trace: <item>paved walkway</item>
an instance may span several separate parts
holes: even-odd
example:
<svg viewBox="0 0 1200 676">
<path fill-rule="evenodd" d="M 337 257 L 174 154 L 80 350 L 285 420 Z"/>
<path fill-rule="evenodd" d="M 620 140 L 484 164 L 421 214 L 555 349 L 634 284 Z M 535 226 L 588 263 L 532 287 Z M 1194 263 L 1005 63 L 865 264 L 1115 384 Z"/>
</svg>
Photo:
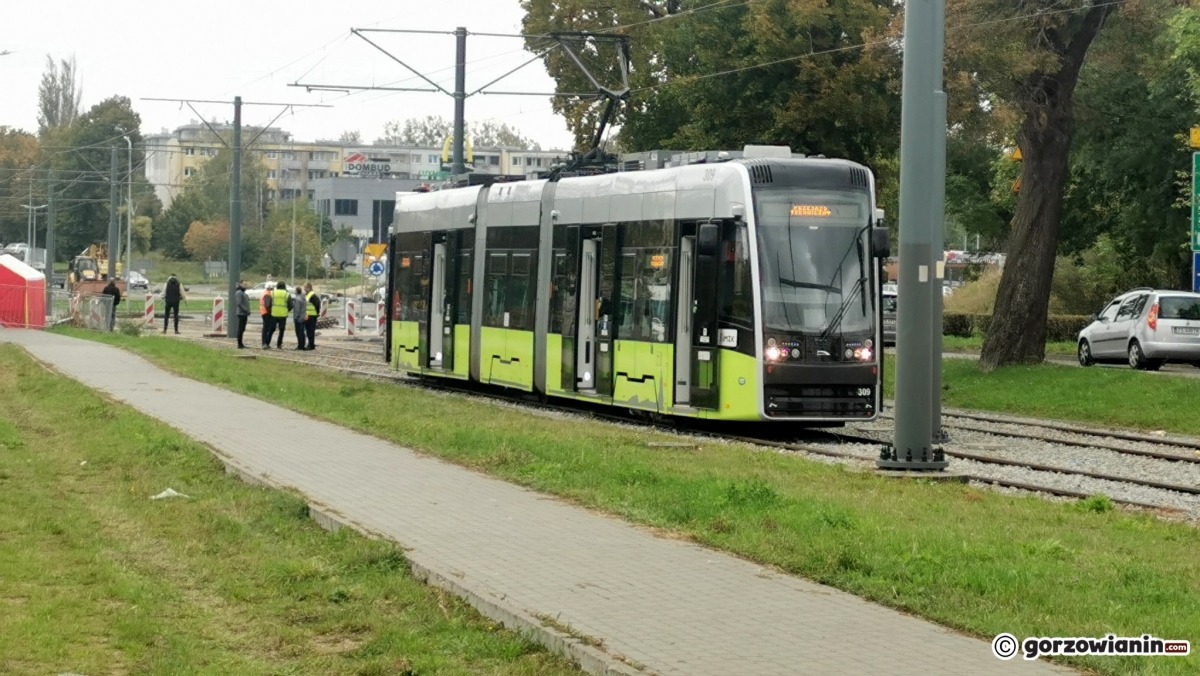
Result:
<svg viewBox="0 0 1200 676">
<path fill-rule="evenodd" d="M 132 354 L 96 343 L 40 332 L 0 329 L 0 341 L 21 344 L 36 358 L 88 386 L 104 392 L 206 444 L 245 476 L 299 490 L 332 518 L 402 543 L 417 574 L 466 597 L 486 614 L 513 626 L 538 628 L 541 641 L 569 653 L 594 673 L 722 674 L 974 674 L 1063 673 L 1041 662 L 1001 661 L 992 656 L 990 644 L 868 602 L 851 595 L 689 543 L 657 537 L 645 530 L 411 451 L 404 448 L 247 397 L 167 373 Z M 284 443 L 261 423 L 268 418 L 286 437 L 305 439 L 303 444 Z M 544 628 L 546 617 L 561 631 Z M 571 640 L 564 631 L 589 640 Z"/>
</svg>

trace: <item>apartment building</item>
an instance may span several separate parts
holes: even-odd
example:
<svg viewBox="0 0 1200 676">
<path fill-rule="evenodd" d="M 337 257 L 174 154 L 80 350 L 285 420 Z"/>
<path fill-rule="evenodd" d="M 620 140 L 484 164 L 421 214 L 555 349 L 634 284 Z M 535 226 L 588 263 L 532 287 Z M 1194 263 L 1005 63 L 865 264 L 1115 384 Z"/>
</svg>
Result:
<svg viewBox="0 0 1200 676">
<path fill-rule="evenodd" d="M 257 195 L 260 204 L 306 196 L 314 209 L 330 217 L 336 225 L 350 225 L 360 236 L 373 238 L 390 226 L 396 191 L 409 191 L 423 183 L 449 179 L 449 148 L 375 145 L 346 145 L 333 140 L 296 141 L 291 133 L 276 127 L 260 128 L 242 127 L 243 152 L 261 162 L 266 173 Z M 147 153 L 145 173 L 166 209 L 204 162 L 215 156 L 232 136 L 232 126 L 194 122 L 171 131 L 144 135 Z M 474 148 L 467 158 L 470 172 L 526 176 L 546 170 L 567 157 L 566 150 L 541 151 L 499 148 Z"/>
</svg>

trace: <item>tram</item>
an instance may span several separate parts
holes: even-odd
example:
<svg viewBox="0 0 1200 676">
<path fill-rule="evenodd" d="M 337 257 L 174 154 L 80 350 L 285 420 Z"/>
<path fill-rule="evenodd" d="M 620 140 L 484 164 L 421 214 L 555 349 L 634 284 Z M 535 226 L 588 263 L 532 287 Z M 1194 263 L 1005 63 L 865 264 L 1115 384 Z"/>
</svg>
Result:
<svg viewBox="0 0 1200 676">
<path fill-rule="evenodd" d="M 386 358 L 395 369 L 423 377 L 454 379 L 655 414 L 727 421 L 789 421 L 818 425 L 875 419 L 882 401 L 881 266 L 889 245 L 870 170 L 851 161 L 795 156 L 787 149 L 747 147 L 743 152 L 660 155 L 670 161 L 627 161 L 623 171 L 553 180 L 533 179 L 398 195 L 389 248 Z"/>
</svg>

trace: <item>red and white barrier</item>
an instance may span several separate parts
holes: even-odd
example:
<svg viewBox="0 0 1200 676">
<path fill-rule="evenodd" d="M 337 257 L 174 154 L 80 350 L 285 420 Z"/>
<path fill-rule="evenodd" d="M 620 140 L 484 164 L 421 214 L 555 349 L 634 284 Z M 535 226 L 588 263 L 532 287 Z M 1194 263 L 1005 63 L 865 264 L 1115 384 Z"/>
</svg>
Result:
<svg viewBox="0 0 1200 676">
<path fill-rule="evenodd" d="M 155 321 L 154 294 L 147 293 L 145 296 L 145 303 L 144 316 L 146 325 L 154 325 Z"/>
<path fill-rule="evenodd" d="M 223 333 L 224 329 L 224 314 L 223 305 L 224 299 L 218 296 L 213 299 L 212 328 L 212 333 Z"/>
<path fill-rule="evenodd" d="M 348 336 L 353 336 L 356 334 L 357 314 L 357 303 L 353 300 L 347 299 L 345 304 L 346 316 L 345 320 Z"/>
<path fill-rule="evenodd" d="M 382 336 L 386 334 L 386 326 L 385 303 L 381 301 L 376 303 L 376 311 L 377 335 Z"/>
</svg>

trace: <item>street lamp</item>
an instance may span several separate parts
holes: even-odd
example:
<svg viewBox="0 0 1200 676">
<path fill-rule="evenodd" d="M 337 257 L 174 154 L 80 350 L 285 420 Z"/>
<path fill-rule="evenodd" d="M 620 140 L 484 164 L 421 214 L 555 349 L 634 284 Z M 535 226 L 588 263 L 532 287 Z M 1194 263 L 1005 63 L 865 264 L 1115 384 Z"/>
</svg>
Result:
<svg viewBox="0 0 1200 676">
<path fill-rule="evenodd" d="M 128 150 L 127 173 L 127 181 L 128 185 L 127 189 L 126 218 L 126 255 L 125 278 L 128 282 L 132 270 L 131 261 L 132 223 L 133 213 L 132 190 L 132 142 L 129 136 L 125 132 L 123 127 L 119 126 L 115 128 L 123 137 L 127 144 Z"/>
</svg>

